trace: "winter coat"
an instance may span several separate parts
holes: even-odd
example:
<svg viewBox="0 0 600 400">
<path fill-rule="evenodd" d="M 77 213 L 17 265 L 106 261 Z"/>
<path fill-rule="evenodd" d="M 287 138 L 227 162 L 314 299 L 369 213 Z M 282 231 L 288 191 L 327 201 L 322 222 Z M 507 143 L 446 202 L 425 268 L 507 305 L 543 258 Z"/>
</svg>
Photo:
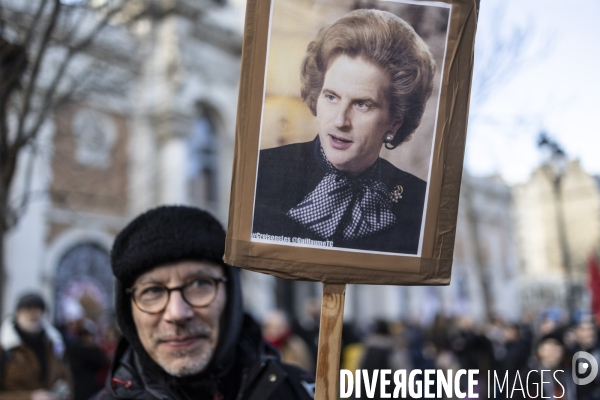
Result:
<svg viewBox="0 0 600 400">
<path fill-rule="evenodd" d="M 301 369 L 281 363 L 276 350 L 261 338 L 258 326 L 249 316 L 245 316 L 244 324 L 237 347 L 235 364 L 226 375 L 217 380 L 206 373 L 196 377 L 180 379 L 164 379 L 153 377 L 147 374 L 131 346 L 124 340 L 119 344 L 105 389 L 96 395 L 95 400 L 139 399 L 148 400 L 177 400 L 190 399 L 223 400 L 308 400 L 313 398 L 314 386 L 314 377 Z M 236 393 L 227 393 L 229 388 L 239 386 Z"/>
<path fill-rule="evenodd" d="M 0 400 L 30 400 L 32 392 L 39 389 L 56 390 L 60 387 L 67 388 L 72 393 L 70 372 L 67 364 L 63 359 L 65 347 L 60 333 L 48 323 L 44 323 L 45 342 L 47 369 L 45 380 L 41 378 L 42 370 L 41 364 L 33 349 L 24 343 L 16 330 L 13 318 L 4 321 L 0 330 Z"/>
<path fill-rule="evenodd" d="M 74 383 L 74 400 L 87 400 L 93 395 L 103 388 L 103 382 L 98 377 L 99 373 L 108 365 L 108 359 L 99 347 L 95 345 L 85 345 L 77 341 L 67 344 L 67 356 L 70 365 Z"/>
</svg>

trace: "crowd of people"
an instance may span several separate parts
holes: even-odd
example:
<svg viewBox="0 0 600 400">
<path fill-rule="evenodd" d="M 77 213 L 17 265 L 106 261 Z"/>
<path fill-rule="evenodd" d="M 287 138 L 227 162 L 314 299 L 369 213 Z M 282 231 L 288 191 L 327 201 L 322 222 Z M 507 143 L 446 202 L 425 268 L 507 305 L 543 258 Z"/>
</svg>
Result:
<svg viewBox="0 0 600 400">
<path fill-rule="evenodd" d="M 587 385 L 576 385 L 572 377 L 572 368 L 583 360 L 572 362 L 575 353 L 583 351 L 591 354 L 596 360 L 600 360 L 600 343 L 597 324 L 591 317 L 578 317 L 577 321 L 566 323 L 556 312 L 547 312 L 535 318 L 528 316 L 518 323 L 507 322 L 499 317 L 485 323 L 477 323 L 469 316 L 455 317 L 437 316 L 429 326 L 403 321 L 393 322 L 375 321 L 366 328 L 346 323 L 343 330 L 340 368 L 351 371 L 366 370 L 370 378 L 376 370 L 405 370 L 407 375 L 414 370 L 441 369 L 447 376 L 449 370 L 455 373 L 459 370 L 479 370 L 475 392 L 479 399 L 517 399 L 552 398 L 588 400 L 600 399 L 600 376 Z M 301 360 L 288 351 L 288 347 L 299 347 L 288 342 L 284 339 L 296 337 L 309 338 L 303 344 L 308 350 L 318 337 L 318 329 L 305 332 L 299 324 L 290 324 L 287 333 L 273 342 L 289 356 L 284 358 L 285 362 L 302 365 Z M 373 398 L 382 399 L 378 384 Z M 423 373 L 417 376 L 423 385 Z M 466 380 L 460 383 L 465 390 Z M 437 393 L 434 382 L 432 392 Z"/>
</svg>

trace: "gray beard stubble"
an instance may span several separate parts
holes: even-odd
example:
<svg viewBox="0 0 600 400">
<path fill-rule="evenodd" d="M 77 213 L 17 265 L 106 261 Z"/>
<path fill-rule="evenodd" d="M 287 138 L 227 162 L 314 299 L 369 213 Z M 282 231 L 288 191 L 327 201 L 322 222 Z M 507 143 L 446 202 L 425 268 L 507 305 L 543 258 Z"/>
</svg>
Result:
<svg viewBox="0 0 600 400">
<path fill-rule="evenodd" d="M 160 367 L 164 369 L 169 374 L 175 377 L 185 377 L 197 374 L 204 370 L 212 359 L 215 349 L 211 347 L 197 357 L 184 364 L 179 364 L 177 361 L 170 363 L 158 354 L 156 360 Z M 183 336 L 195 336 L 200 335 L 203 337 L 209 338 L 213 330 L 205 325 L 196 325 L 188 324 L 188 325 L 176 327 L 171 331 L 155 333 L 151 338 L 157 345 L 161 341 L 172 337 Z M 182 358 L 188 356 L 198 350 L 195 349 L 191 350 L 184 350 L 172 353 L 171 356 L 177 358 Z"/>
</svg>

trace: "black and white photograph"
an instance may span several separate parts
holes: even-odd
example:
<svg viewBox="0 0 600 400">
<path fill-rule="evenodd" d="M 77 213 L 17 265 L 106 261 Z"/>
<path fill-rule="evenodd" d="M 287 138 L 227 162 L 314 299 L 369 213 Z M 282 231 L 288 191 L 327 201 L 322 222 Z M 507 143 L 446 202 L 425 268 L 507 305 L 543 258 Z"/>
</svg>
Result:
<svg viewBox="0 0 600 400">
<path fill-rule="evenodd" d="M 251 240 L 289 245 L 410 255 L 420 255 L 431 166 L 432 149 L 440 96 L 441 80 L 451 9 L 448 3 L 403 1 L 309 1 L 273 0 L 265 76 L 265 83 Z"/>
</svg>

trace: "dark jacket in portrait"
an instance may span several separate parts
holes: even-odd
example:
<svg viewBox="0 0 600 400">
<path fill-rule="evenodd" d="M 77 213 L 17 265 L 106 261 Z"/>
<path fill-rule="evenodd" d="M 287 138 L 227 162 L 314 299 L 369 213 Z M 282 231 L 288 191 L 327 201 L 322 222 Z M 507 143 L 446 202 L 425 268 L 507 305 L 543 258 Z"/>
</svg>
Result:
<svg viewBox="0 0 600 400">
<path fill-rule="evenodd" d="M 318 135 L 312 142 L 299 143 L 260 151 L 253 223 L 253 233 L 323 241 L 328 240 L 333 241 L 333 247 L 338 247 L 391 253 L 416 254 L 418 250 L 426 189 L 426 182 L 407 172 L 400 170 L 384 159 L 377 159 L 377 179 L 383 183 L 392 197 L 396 193 L 396 201 L 391 203 L 391 211 L 395 217 L 395 224 L 367 236 L 346 240 L 337 232 L 329 238 L 323 238 L 288 216 L 288 212 L 299 204 L 320 184 L 328 170 L 327 162 L 323 158 Z"/>
</svg>

